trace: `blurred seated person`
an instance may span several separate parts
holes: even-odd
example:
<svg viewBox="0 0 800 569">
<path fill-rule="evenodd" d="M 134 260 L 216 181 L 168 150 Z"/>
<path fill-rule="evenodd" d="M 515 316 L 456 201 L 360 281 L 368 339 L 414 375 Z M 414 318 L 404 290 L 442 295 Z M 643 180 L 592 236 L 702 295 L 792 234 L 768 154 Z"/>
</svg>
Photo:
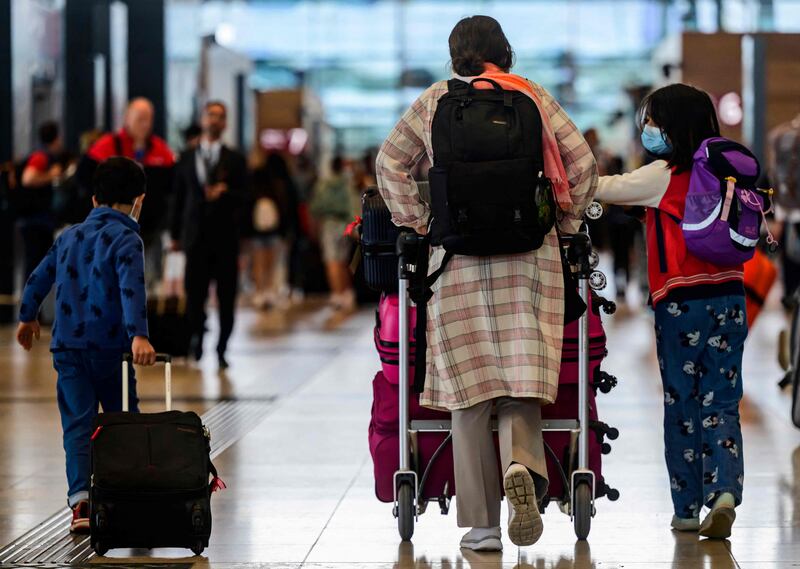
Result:
<svg viewBox="0 0 800 569">
<path fill-rule="evenodd" d="M 40 126 L 38 131 L 39 147 L 25 160 L 13 200 L 17 216 L 17 224 L 21 234 L 24 253 L 24 276 L 26 280 L 46 254 L 53 243 L 53 234 L 55 227 L 55 221 L 53 213 L 54 188 L 59 185 L 68 170 L 69 156 L 64 152 L 58 124 L 53 121 L 47 121 Z"/>
</svg>

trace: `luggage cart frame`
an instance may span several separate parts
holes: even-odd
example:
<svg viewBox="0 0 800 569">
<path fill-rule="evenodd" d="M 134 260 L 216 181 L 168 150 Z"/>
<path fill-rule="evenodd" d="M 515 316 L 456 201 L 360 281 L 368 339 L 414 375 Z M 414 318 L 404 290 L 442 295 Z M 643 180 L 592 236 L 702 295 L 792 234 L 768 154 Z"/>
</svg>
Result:
<svg viewBox="0 0 800 569">
<path fill-rule="evenodd" d="M 589 440 L 590 432 L 589 409 L 589 326 L 590 282 L 606 278 L 600 273 L 591 271 L 596 262 L 588 234 L 582 232 L 571 236 L 562 236 L 562 246 L 566 245 L 568 261 L 578 270 L 572 272 L 578 280 L 579 293 L 588 308 L 580 318 L 578 339 L 579 349 L 578 408 L 577 419 L 545 420 L 542 425 L 544 431 L 570 432 L 569 467 L 577 465 L 568 476 L 562 471 L 568 495 L 560 508 L 570 516 L 578 539 L 585 540 L 590 532 L 592 518 L 595 514 L 596 481 L 594 472 L 589 468 Z M 410 385 L 408 380 L 410 368 L 409 335 L 409 281 L 416 276 L 415 255 L 409 248 L 428 245 L 424 237 L 407 238 L 408 234 L 402 234 L 398 240 L 399 265 L 398 269 L 399 323 L 399 436 L 399 468 L 394 475 L 394 515 L 398 521 L 398 530 L 402 540 L 408 541 L 413 537 L 415 523 L 428 504 L 420 495 L 421 480 L 418 473 L 412 465 L 412 438 L 419 432 L 451 432 L 451 421 L 421 420 L 410 421 L 409 412 Z M 448 512 L 450 497 L 446 495 L 439 499 L 443 515 Z M 429 461 L 429 467 L 452 438 L 450 434 Z M 550 447 L 545 448 L 555 458 Z M 422 477 L 422 486 L 426 477 L 426 472 Z"/>
</svg>

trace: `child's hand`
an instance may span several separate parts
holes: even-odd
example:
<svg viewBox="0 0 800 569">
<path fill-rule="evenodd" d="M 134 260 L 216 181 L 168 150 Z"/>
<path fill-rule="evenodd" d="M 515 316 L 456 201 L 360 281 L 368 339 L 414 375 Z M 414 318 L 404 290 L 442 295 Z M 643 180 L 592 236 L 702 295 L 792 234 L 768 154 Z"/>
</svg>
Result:
<svg viewBox="0 0 800 569">
<path fill-rule="evenodd" d="M 137 336 L 133 339 L 131 351 L 133 358 L 133 364 L 149 366 L 155 364 L 156 358 L 156 353 L 153 347 L 147 338 L 142 336 Z"/>
<path fill-rule="evenodd" d="M 27 352 L 31 349 L 34 337 L 37 341 L 40 337 L 40 326 L 37 320 L 29 322 L 20 322 L 18 326 L 17 335 L 17 341 Z"/>
</svg>

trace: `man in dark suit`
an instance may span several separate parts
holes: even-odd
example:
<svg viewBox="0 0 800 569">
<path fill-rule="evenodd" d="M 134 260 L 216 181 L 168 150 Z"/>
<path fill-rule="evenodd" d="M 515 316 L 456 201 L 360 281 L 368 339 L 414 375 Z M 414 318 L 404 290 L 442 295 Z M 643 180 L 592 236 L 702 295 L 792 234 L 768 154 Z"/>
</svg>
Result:
<svg viewBox="0 0 800 569">
<path fill-rule="evenodd" d="M 198 146 L 183 153 L 176 168 L 175 181 L 175 199 L 170 228 L 174 250 L 184 250 L 186 254 L 185 284 L 189 322 L 192 332 L 192 351 L 197 360 L 202 359 L 206 314 L 205 309 L 210 281 L 215 281 L 219 313 L 220 333 L 217 349 L 220 370 L 228 367 L 225 355 L 229 338 L 233 329 L 238 280 L 238 268 L 240 213 L 245 200 L 246 184 L 246 160 L 241 154 L 227 147 L 221 139 L 226 126 L 227 110 L 223 102 L 211 101 L 205 105 L 201 119 L 202 137 Z"/>
</svg>

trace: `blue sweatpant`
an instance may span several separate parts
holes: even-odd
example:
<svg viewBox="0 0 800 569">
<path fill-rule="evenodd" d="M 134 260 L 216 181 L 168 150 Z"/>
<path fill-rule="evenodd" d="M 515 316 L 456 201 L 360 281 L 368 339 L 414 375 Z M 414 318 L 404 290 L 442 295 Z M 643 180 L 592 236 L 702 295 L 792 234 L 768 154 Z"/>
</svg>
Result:
<svg viewBox="0 0 800 569">
<path fill-rule="evenodd" d="M 655 317 L 658 356 L 664 391 L 664 424 L 665 454 L 670 480 L 675 514 L 682 518 L 697 517 L 703 505 L 711 506 L 720 493 L 729 492 L 734 496 L 737 505 L 741 502 L 743 483 L 743 460 L 739 405 L 742 395 L 742 363 L 744 343 L 748 332 L 744 295 L 730 295 L 682 302 L 663 301 L 656 306 Z"/>
<path fill-rule="evenodd" d="M 66 455 L 66 471 L 68 483 L 68 502 L 71 507 L 88 497 L 90 470 L 89 448 L 93 422 L 98 413 L 99 404 L 107 412 L 120 411 L 122 407 L 122 352 L 114 350 L 66 350 L 53 353 L 54 367 L 58 375 L 57 386 L 57 397 L 63 432 L 63 444 Z M 135 374 L 131 366 L 129 376 L 129 411 L 138 412 Z"/>
</svg>

